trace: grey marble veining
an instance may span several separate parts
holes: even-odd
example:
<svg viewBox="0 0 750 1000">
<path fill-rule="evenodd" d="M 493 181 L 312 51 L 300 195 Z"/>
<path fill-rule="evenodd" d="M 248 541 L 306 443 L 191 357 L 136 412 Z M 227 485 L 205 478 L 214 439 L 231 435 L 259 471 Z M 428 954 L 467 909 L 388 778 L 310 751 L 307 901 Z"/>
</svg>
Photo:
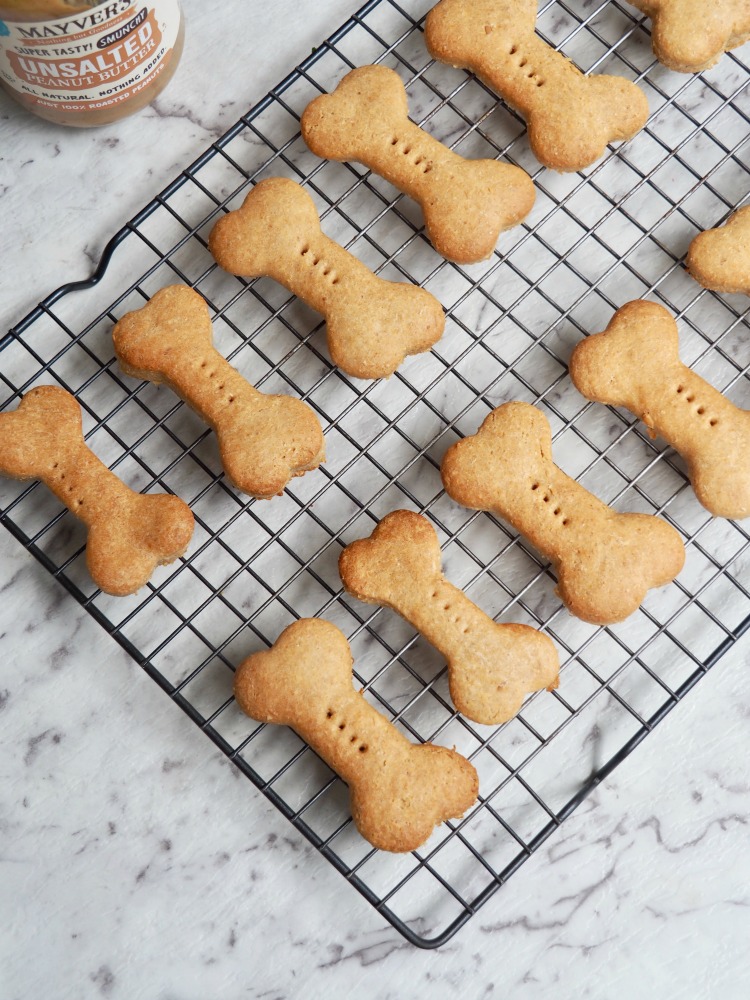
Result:
<svg viewBox="0 0 750 1000">
<path fill-rule="evenodd" d="M 747 761 L 750 702 L 746 680 L 750 646 L 745 638 L 463 930 L 438 952 L 416 952 L 360 898 L 6 531 L 0 533 L 0 920 L 0 997 L 50 996 L 147 998 L 364 996 L 368 997 L 475 996 L 627 998 L 636 995 L 694 998 L 745 998 L 750 988 L 750 864 L 747 853 L 750 795 Z M 225 17 L 187 0 L 188 44 L 179 74 L 153 107 L 113 128 L 76 132 L 33 121 L 0 94 L 0 185 L 7 224 L 2 231 L 2 327 L 7 328 L 54 286 L 89 272 L 110 235 L 353 10 L 352 0 L 329 0 L 301 16 L 297 4 L 246 5 L 228 31 Z M 466 324 L 491 324 L 493 306 L 466 313 Z M 446 305 L 461 289 L 439 290 Z"/>
</svg>

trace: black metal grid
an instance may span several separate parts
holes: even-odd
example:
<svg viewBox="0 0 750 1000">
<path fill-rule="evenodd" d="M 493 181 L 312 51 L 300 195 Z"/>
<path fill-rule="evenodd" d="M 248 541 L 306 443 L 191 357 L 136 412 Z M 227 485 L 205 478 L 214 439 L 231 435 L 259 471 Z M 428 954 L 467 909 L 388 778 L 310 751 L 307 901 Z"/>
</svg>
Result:
<svg viewBox="0 0 750 1000">
<path fill-rule="evenodd" d="M 83 408 L 87 442 L 135 489 L 177 492 L 194 508 L 197 529 L 186 558 L 157 572 L 147 589 L 130 598 L 114 599 L 95 590 L 85 571 L 83 529 L 43 487 L 2 481 L 3 522 L 362 894 L 413 943 L 430 948 L 447 940 L 544 841 L 587 794 L 664 716 L 750 624 L 750 536 L 743 525 L 712 518 L 694 500 L 680 459 L 624 412 L 585 403 L 569 383 L 565 363 L 580 336 L 603 328 L 617 305 L 650 295 L 679 317 L 682 358 L 740 404 L 748 398 L 749 345 L 746 300 L 706 293 L 687 277 L 681 260 L 694 234 L 723 220 L 748 194 L 748 49 L 725 56 L 718 68 L 699 77 L 671 74 L 652 60 L 648 20 L 620 2 L 541 2 L 537 30 L 587 71 L 611 71 L 640 82 L 649 96 L 652 115 L 644 132 L 581 174 L 558 175 L 539 167 L 528 148 L 523 122 L 471 76 L 429 61 L 421 28 L 431 0 L 372 0 L 112 239 L 94 278 L 55 291 L 2 340 L 2 406 L 13 406 L 33 384 L 59 383 L 75 394 Z M 348 634 L 364 695 L 411 738 L 455 746 L 472 760 L 480 774 L 480 802 L 461 821 L 443 825 L 414 855 L 394 856 L 371 850 L 352 827 L 344 784 L 289 730 L 255 725 L 231 700 L 232 667 L 250 652 L 272 642 L 289 621 L 311 614 L 326 617 Z M 660 513 L 687 541 L 687 566 L 675 583 L 649 595 L 640 611 L 620 625 L 599 629 L 571 618 L 553 594 L 554 577 L 535 551 L 494 517 L 458 508 L 440 489 L 439 462 L 450 443 L 476 429 L 488 410 L 511 398 L 537 403 L 553 423 L 555 460 L 616 508 Z M 320 318 L 268 279 L 246 282 L 217 270 L 206 248 L 206 236 L 219 214 L 238 205 L 252 182 L 278 173 L 303 182 L 321 211 L 324 229 L 384 276 L 419 282 L 447 307 L 447 333 L 430 354 L 411 358 L 390 381 L 359 382 L 330 367 Z M 465 268 L 444 262 L 430 249 L 415 206 L 359 166 L 320 162 L 302 144 L 297 123 L 306 104 L 355 65 L 378 61 L 397 69 L 408 86 L 412 118 L 466 156 L 501 156 L 528 169 L 537 185 L 537 204 L 526 224 L 504 235 L 490 261 Z M 442 659 L 399 618 L 342 595 L 336 565 L 341 548 L 398 506 L 426 512 L 440 535 L 447 577 L 499 620 L 526 621 L 554 638 L 563 662 L 560 689 L 530 697 L 516 719 L 497 729 L 472 724 L 452 710 Z M 218 350 L 263 390 L 297 393 L 315 408 L 326 430 L 328 461 L 271 501 L 249 502 L 224 483 L 213 437 L 169 391 L 123 377 L 112 355 L 111 324 L 161 287 L 177 281 L 195 286 L 211 304 Z"/>
</svg>

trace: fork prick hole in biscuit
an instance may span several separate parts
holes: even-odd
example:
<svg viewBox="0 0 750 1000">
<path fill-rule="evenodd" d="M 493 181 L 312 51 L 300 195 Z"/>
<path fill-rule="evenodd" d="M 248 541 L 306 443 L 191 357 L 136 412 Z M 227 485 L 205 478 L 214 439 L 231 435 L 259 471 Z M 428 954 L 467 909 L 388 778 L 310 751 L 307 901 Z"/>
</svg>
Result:
<svg viewBox="0 0 750 1000">
<path fill-rule="evenodd" d="M 718 424 L 718 420 L 716 418 L 709 420 L 709 426 L 714 427 Z"/>
<path fill-rule="evenodd" d="M 361 744 L 359 747 L 359 752 L 362 753 L 366 752 L 368 748 L 365 744 Z"/>
</svg>

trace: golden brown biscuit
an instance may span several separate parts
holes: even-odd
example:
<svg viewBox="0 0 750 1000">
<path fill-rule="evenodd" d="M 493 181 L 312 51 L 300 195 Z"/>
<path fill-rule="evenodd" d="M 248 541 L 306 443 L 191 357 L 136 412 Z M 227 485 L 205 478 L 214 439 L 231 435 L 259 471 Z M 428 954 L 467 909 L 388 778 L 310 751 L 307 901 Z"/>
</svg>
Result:
<svg viewBox="0 0 750 1000">
<path fill-rule="evenodd" d="M 746 0 L 630 0 L 635 6 L 652 18 L 652 45 L 657 59 L 669 68 L 678 72 L 695 73 L 705 70 L 716 64 L 724 52 L 743 44 L 750 36 L 750 3 Z"/>
<path fill-rule="evenodd" d="M 385 66 L 373 65 L 354 69 L 343 78 L 331 94 L 318 97 L 308 105 L 301 119 L 302 136 L 313 153 L 326 159 L 361 162 L 419 203 L 423 210 L 426 232 L 436 250 L 445 258 L 462 264 L 486 260 L 494 250 L 500 233 L 520 223 L 532 209 L 536 193 L 530 177 L 521 168 L 489 159 L 467 161 L 409 120 L 406 90 L 398 74 Z"/>
<path fill-rule="evenodd" d="M 508 521 L 551 561 L 558 575 L 558 594 L 571 613 L 592 624 L 607 624 L 621 621 L 637 610 L 649 589 L 669 583 L 684 566 L 685 548 L 677 531 L 654 515 L 622 514 L 613 510 L 560 470 L 552 461 L 550 425 L 540 410 L 524 402 L 509 402 L 489 413 L 476 435 L 455 443 L 446 453 L 440 470 L 446 491 L 457 502 L 469 508 L 493 511 Z"/>
<path fill-rule="evenodd" d="M 442 0 L 428 14 L 425 24 L 425 40 L 431 55 L 439 61 L 472 71 L 527 120 L 529 140 L 533 152 L 544 165 L 559 171 L 577 171 L 593 163 L 604 154 L 609 142 L 631 139 L 646 123 L 649 111 L 646 96 L 635 84 L 623 78 L 604 75 L 586 76 L 571 62 L 535 34 L 537 0 Z"/>
<path fill-rule="evenodd" d="M 175 495 L 142 495 L 132 491 L 94 455 L 84 442 L 80 407 L 71 394 L 57 386 L 41 386 L 28 391 L 14 412 L 0 414 L 0 473 L 19 480 L 39 479 L 88 527 L 86 556 L 88 569 L 95 583 L 105 592 L 114 596 L 133 594 L 146 584 L 156 566 L 171 562 L 184 553 L 193 534 L 194 520 L 189 507 Z"/>
<path fill-rule="evenodd" d="M 691 243 L 687 257 L 687 266 L 690 274 L 704 287 L 720 292 L 750 294 L 750 207 L 745 207 L 735 212 L 724 225 L 701 233 Z"/>
<path fill-rule="evenodd" d="M 436 532 L 425 517 L 403 509 L 387 514 L 369 538 L 356 541 L 341 551 L 339 569 L 345 588 L 360 600 L 393 608 L 416 628 L 447 658 L 451 699 L 458 710 L 475 722 L 494 726 L 508 720 L 516 714 L 528 692 L 556 687 L 560 663 L 552 640 L 535 629 L 522 624 L 497 624 L 475 605 L 467 596 L 444 578 L 441 569 L 441 554 Z"/>
<path fill-rule="evenodd" d="M 228 478 L 237 489 L 257 498 L 269 498 L 281 493 L 291 478 L 317 467 L 324 459 L 325 448 L 321 426 L 314 412 L 306 403 L 285 395 L 266 395 L 257 390 L 216 351 L 212 344 L 212 326 L 207 305 L 200 295 L 187 286 L 175 285 L 160 289 L 143 308 L 128 313 L 119 320 L 113 331 L 115 351 L 123 371 L 133 377 L 166 384 L 195 410 L 217 434 L 223 468 Z"/>
<path fill-rule="evenodd" d="M 750 412 L 739 409 L 702 378 L 684 365 L 678 357 L 679 340 L 677 325 L 668 311 L 656 303 L 635 300 L 617 310 L 605 331 L 587 338 L 576 346 L 570 361 L 570 374 L 574 384 L 584 396 L 597 402 L 627 408 L 645 423 L 653 435 L 660 434 L 684 458 L 697 499 L 712 513 L 723 517 L 740 518 L 750 516 Z"/>
<path fill-rule="evenodd" d="M 352 656 L 345 636 L 333 625 L 321 619 L 302 619 L 285 628 L 270 650 L 251 655 L 237 669 L 234 688 L 238 705 L 255 720 L 291 726 L 350 787 L 352 817 L 359 831 L 375 848 L 395 852 L 413 851 L 428 839 L 437 823 L 462 816 L 476 801 L 479 781 L 474 767 L 455 751 L 431 744 L 413 745 L 352 686 Z"/>
<path fill-rule="evenodd" d="M 440 303 L 426 290 L 406 283 L 395 283 L 379 278 L 351 254 L 322 233 L 315 205 L 305 190 L 290 179 L 277 177 L 260 181 L 247 196 L 242 206 L 219 220 L 209 236 L 209 249 L 221 267 L 244 278 L 265 275 L 274 278 L 326 318 L 328 345 L 333 362 L 350 375 L 364 380 L 390 376 L 408 355 L 427 351 L 441 338 L 446 320 Z"/>
</svg>

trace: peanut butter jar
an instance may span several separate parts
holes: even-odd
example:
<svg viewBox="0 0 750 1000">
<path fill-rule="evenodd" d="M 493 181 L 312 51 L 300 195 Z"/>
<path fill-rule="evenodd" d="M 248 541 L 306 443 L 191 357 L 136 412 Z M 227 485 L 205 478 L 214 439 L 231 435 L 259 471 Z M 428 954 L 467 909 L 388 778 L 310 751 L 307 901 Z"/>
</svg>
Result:
<svg viewBox="0 0 750 1000">
<path fill-rule="evenodd" d="M 81 127 L 106 125 L 134 113 L 152 102 L 174 75 L 183 49 L 184 23 L 178 0 L 109 0 L 95 3 L 84 0 L 0 0 L 0 85 L 27 110 L 53 123 Z"/>
</svg>

